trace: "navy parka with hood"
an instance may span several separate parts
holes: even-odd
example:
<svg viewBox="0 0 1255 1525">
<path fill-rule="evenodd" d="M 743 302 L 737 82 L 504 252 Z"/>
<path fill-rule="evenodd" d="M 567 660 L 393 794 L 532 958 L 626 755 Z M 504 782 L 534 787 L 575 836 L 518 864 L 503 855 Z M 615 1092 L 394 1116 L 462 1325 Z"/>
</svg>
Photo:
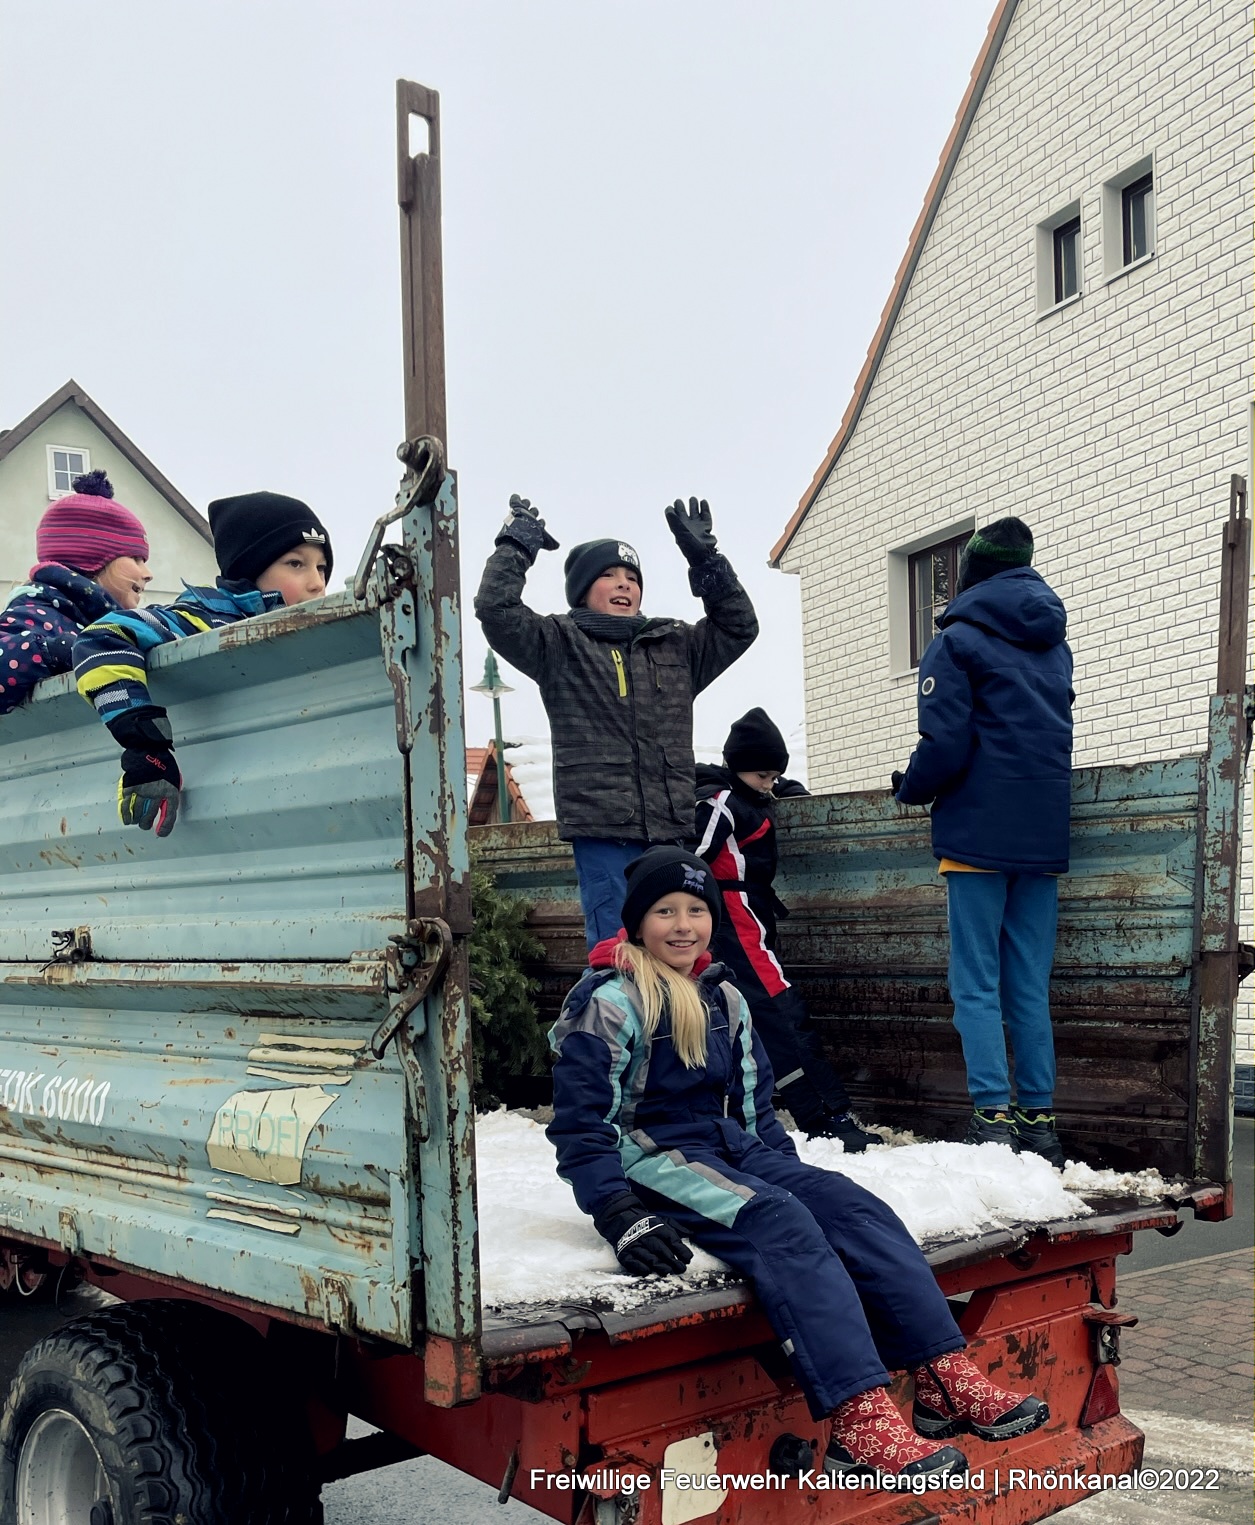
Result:
<svg viewBox="0 0 1255 1525">
<path fill-rule="evenodd" d="M 939 632 L 920 661 L 919 741 L 895 798 L 906 805 L 932 802 L 932 837 L 934 856 L 973 867 L 1009 873 L 1060 874 L 1068 868 L 1072 737 L 1072 654 L 1066 642 L 1066 612 L 1062 602 L 1033 567 L 1016 567 L 993 575 L 956 596 L 938 619 Z"/>
<path fill-rule="evenodd" d="M 592 1216 L 624 1189 L 752 1283 L 817 1420 L 856 1394 L 887 1383 L 889 1370 L 908 1369 L 965 1344 L 933 1275 L 909 1233 L 887 1204 L 843 1175 L 804 1164 L 771 1107 L 772 1072 L 742 996 L 722 979 L 722 966 L 697 967 L 699 988 L 708 1012 L 706 1064 L 687 1068 L 675 1054 L 665 1011 L 654 1034 L 647 1036 L 634 981 L 612 967 L 619 934 L 593 948 L 590 970 L 571 991 L 549 1038 L 554 1051 L 554 1118 L 547 1128 L 561 1176 L 571 1184 L 580 1207 Z"/>
</svg>

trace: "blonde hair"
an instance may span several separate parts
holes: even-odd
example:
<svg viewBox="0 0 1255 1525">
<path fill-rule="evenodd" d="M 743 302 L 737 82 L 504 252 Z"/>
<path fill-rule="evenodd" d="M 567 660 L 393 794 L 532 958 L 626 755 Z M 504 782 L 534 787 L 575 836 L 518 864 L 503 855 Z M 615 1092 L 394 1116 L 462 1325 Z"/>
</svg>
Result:
<svg viewBox="0 0 1255 1525">
<path fill-rule="evenodd" d="M 643 1026 L 647 1038 L 654 1035 L 664 1010 L 670 1010 L 674 1050 L 686 1068 L 695 1068 L 705 1063 L 707 1055 L 707 1010 L 695 981 L 674 971 L 637 944 L 623 942 L 616 947 L 614 957 L 616 969 L 633 979 L 640 995 L 643 1008 Z"/>
</svg>

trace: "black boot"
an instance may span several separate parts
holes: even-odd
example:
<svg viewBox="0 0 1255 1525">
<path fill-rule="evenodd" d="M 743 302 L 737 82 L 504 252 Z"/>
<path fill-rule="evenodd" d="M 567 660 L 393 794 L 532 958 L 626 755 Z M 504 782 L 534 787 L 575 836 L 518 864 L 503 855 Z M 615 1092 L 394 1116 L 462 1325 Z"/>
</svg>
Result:
<svg viewBox="0 0 1255 1525">
<path fill-rule="evenodd" d="M 971 1145 L 987 1143 L 1000 1143 L 1009 1145 L 1015 1152 L 1019 1152 L 1020 1145 L 1015 1133 L 1009 1109 L 978 1109 L 973 1112 L 962 1142 Z"/>
<path fill-rule="evenodd" d="M 850 1113 L 835 1114 L 827 1111 L 817 1120 L 804 1128 L 809 1138 L 835 1138 L 841 1141 L 846 1153 L 859 1153 L 865 1151 L 869 1145 L 880 1145 L 885 1142 L 880 1136 L 863 1129 Z"/>
<path fill-rule="evenodd" d="M 1029 1113 L 1017 1108 L 1012 1113 L 1011 1126 L 1020 1152 L 1031 1152 L 1044 1158 L 1055 1168 L 1062 1169 L 1065 1164 L 1065 1155 L 1055 1129 L 1055 1119 L 1053 1114 L 1041 1112 Z"/>
</svg>

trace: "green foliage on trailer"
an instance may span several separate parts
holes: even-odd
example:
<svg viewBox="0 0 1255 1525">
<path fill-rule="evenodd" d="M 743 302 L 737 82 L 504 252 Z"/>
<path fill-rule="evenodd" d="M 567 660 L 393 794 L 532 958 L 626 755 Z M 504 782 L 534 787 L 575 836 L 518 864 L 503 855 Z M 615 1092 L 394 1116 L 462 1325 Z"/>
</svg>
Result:
<svg viewBox="0 0 1255 1525">
<path fill-rule="evenodd" d="M 511 1102 L 520 1078 L 544 1076 L 549 1070 L 548 1047 L 533 998 L 539 983 L 525 974 L 525 964 L 545 958 L 542 944 L 524 925 L 529 907 L 524 899 L 501 892 L 493 876 L 472 864 L 471 884 L 474 925 L 469 942 L 475 1105 L 480 1110 Z"/>
</svg>

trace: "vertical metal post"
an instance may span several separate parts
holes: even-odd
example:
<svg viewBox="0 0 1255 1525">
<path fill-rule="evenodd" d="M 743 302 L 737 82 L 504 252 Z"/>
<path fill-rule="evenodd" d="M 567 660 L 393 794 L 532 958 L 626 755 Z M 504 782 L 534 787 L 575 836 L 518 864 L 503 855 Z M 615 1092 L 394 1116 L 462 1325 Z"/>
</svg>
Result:
<svg viewBox="0 0 1255 1525">
<path fill-rule="evenodd" d="M 406 1025 L 397 1036 L 410 1084 L 415 1122 L 410 1155 L 421 1243 L 412 1246 L 413 1275 L 422 1282 L 421 1326 L 414 1331 L 423 1349 L 425 1399 L 448 1407 L 478 1396 L 480 1318 L 467 941 L 471 926 L 470 876 L 466 822 L 466 766 L 455 478 L 448 475 L 434 502 L 407 513 L 402 530 L 415 572 L 415 642 L 407 671 L 413 675 L 411 743 L 407 762 L 412 828 L 411 915 L 447 922 L 452 948 L 444 978 L 424 1001 L 424 1021 Z M 406 440 L 429 434 L 446 444 L 438 95 L 419 84 L 397 81 L 398 198 L 400 210 Z M 427 123 L 427 149 L 410 154 L 411 117 Z"/>
<path fill-rule="evenodd" d="M 405 437 L 410 441 L 424 434 L 433 435 L 447 447 L 443 302 L 439 93 L 411 81 L 397 80 L 398 200 L 401 210 L 402 311 L 405 379 Z M 416 116 L 426 122 L 429 136 L 426 152 L 410 154 L 411 119 Z"/>
<path fill-rule="evenodd" d="M 1234 1014 L 1238 990 L 1238 911 L 1242 828 L 1244 696 L 1251 558 L 1251 532 L 1245 479 L 1236 475 L 1231 478 L 1229 515 L 1223 534 L 1217 688 L 1210 705 L 1208 748 L 1202 786 L 1200 841 L 1201 864 L 1198 933 L 1198 1018 L 1191 1045 L 1191 1060 L 1196 1076 L 1191 1121 L 1195 1172 L 1220 1182 L 1231 1182 Z"/>
</svg>

